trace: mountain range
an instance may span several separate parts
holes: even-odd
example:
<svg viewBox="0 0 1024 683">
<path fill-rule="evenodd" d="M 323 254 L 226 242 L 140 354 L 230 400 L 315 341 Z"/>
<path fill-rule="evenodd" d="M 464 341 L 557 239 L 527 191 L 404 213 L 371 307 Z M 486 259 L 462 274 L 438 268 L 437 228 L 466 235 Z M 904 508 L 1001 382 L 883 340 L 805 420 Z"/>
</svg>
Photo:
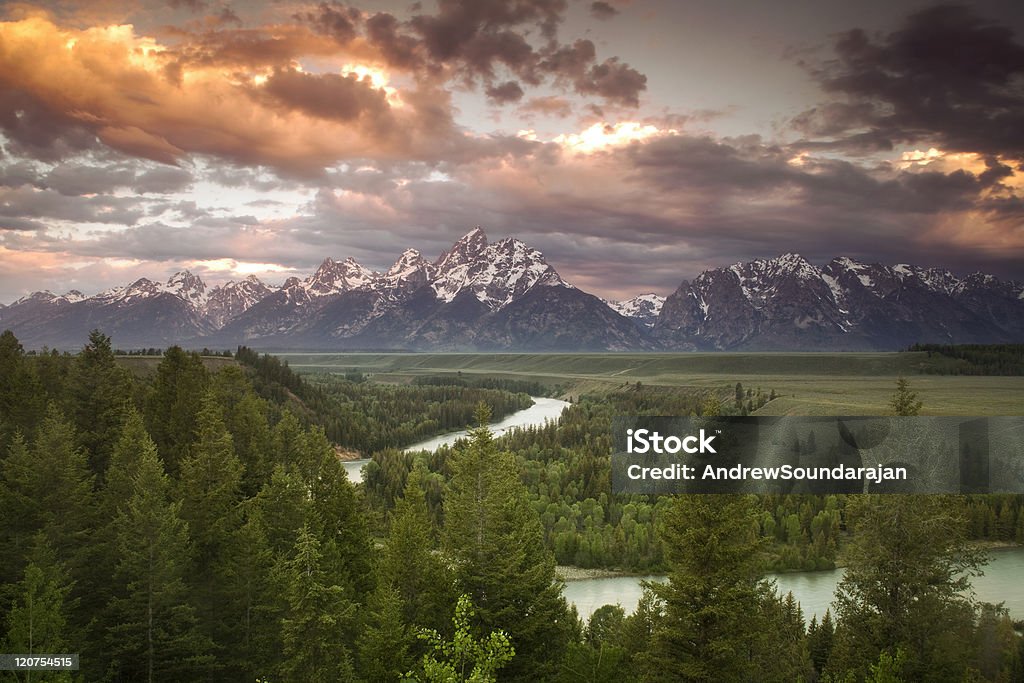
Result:
<svg viewBox="0 0 1024 683">
<path fill-rule="evenodd" d="M 433 262 L 408 248 L 385 273 L 371 270 L 349 258 L 339 262 L 328 257 L 307 279 L 290 278 L 278 287 L 270 287 L 254 276 L 210 289 L 199 277 L 184 270 L 162 284 L 145 278 L 97 294 L 36 292 L 0 309 L 0 328 L 12 330 L 26 347 L 78 348 L 97 327 L 110 335 L 118 348 L 162 347 L 177 343 L 188 347 L 231 348 L 239 344 L 269 349 L 310 350 L 388 349 L 450 351 L 799 350 L 893 350 L 915 343 L 995 343 L 1024 341 L 1024 286 L 979 273 L 960 278 L 943 269 L 867 264 L 840 256 L 819 269 L 795 253 L 706 271 L 665 297 L 646 293 L 625 301 L 606 301 L 566 283 L 538 250 L 510 237 L 490 244 L 482 229 L 476 227 Z"/>
</svg>

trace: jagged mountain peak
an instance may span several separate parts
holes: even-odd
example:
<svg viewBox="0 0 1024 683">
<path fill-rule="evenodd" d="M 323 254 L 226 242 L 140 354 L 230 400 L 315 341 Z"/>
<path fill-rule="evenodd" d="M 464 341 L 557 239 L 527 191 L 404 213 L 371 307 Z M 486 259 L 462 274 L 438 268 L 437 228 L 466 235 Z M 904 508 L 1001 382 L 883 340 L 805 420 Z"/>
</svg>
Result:
<svg viewBox="0 0 1024 683">
<path fill-rule="evenodd" d="M 471 230 L 453 244 L 449 250 L 441 254 L 436 263 L 439 271 L 444 272 L 462 266 L 479 258 L 488 247 L 488 239 L 482 228 L 478 226 Z"/>
<path fill-rule="evenodd" d="M 438 274 L 432 285 L 437 298 L 449 303 L 463 292 L 470 292 L 490 309 L 498 310 L 537 285 L 570 287 L 546 261 L 541 252 L 514 238 L 505 238 L 489 245 L 481 228 L 476 228 L 461 239 L 442 257 L 437 268 Z"/>
<path fill-rule="evenodd" d="M 187 270 L 183 270 L 172 275 L 167 281 L 164 290 L 175 295 L 196 306 L 203 306 L 208 299 L 207 286 L 201 278 Z"/>
<path fill-rule="evenodd" d="M 314 274 L 306 280 L 305 284 L 310 296 L 317 297 L 335 294 L 357 288 L 368 284 L 377 276 L 374 272 L 358 263 L 353 257 L 348 257 L 343 261 L 339 263 L 328 257 L 323 261 Z"/>
<path fill-rule="evenodd" d="M 666 297 L 652 293 L 644 293 L 623 301 L 605 301 L 610 308 L 625 317 L 630 318 L 647 327 L 653 327 L 665 301 Z"/>
<path fill-rule="evenodd" d="M 422 256 L 418 250 L 411 248 L 405 250 L 385 274 L 389 277 L 396 277 L 422 267 L 428 263 Z"/>
</svg>

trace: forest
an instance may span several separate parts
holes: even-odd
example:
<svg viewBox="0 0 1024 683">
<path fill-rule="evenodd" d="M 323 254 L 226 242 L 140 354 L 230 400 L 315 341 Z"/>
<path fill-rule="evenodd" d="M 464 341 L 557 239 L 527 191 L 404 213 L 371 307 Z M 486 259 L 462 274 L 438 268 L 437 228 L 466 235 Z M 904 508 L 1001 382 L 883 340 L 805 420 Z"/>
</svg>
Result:
<svg viewBox="0 0 1024 683">
<path fill-rule="evenodd" d="M 1022 629 L 1000 605 L 978 604 L 964 590 L 986 562 L 977 539 L 1024 542 L 1024 514 L 1019 497 L 803 496 L 611 496 L 609 482 L 610 418 L 617 414 L 743 414 L 769 398 L 770 391 L 738 385 L 701 393 L 632 384 L 607 394 L 579 397 L 558 422 L 496 439 L 485 426 L 490 418 L 528 406 L 530 386 L 430 380 L 409 386 L 378 385 L 357 374 L 302 378 L 275 358 L 239 348 L 234 362 L 212 366 L 199 354 L 168 348 L 149 372 L 132 372 L 116 356 L 106 335 L 95 331 L 78 354 L 27 353 L 9 331 L 0 340 L 0 652 L 81 654 L 80 671 L 32 675 L 32 680 L 135 681 L 710 681 L 1008 681 L 1024 679 Z M 633 615 L 607 604 L 583 623 L 563 597 L 555 563 L 668 574 L 667 584 L 651 584 Z M 807 623 L 792 596 L 778 596 L 764 575 L 771 569 L 832 567 L 837 561 L 847 568 L 829 614 Z M 478 423 L 468 439 L 431 454 L 399 451 L 415 438 Z M 362 485 L 351 485 L 338 458 L 338 447 L 373 455 Z"/>
</svg>

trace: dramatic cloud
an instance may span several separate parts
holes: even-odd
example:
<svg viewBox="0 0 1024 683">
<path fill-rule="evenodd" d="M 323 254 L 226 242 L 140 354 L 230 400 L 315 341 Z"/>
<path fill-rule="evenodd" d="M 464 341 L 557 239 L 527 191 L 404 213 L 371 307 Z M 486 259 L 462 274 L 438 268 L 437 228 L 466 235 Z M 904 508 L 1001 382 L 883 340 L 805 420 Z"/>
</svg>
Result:
<svg viewBox="0 0 1024 683">
<path fill-rule="evenodd" d="M 619 13 L 619 11 L 609 3 L 599 0 L 590 4 L 590 12 L 593 17 L 600 20 L 604 20 L 611 19 Z"/>
<path fill-rule="evenodd" d="M 274 282 L 311 271 L 326 256 L 353 256 L 372 268 L 386 268 L 406 246 L 434 257 L 475 224 L 495 238 L 514 235 L 541 249 L 568 280 L 602 295 L 625 298 L 641 291 L 668 292 L 704 268 L 795 251 L 820 264 L 839 254 L 884 263 L 906 262 L 1024 277 L 1024 59 L 1019 20 L 944 5 L 905 16 L 887 4 L 860 30 L 825 8 L 820 16 L 795 2 L 780 2 L 768 16 L 750 2 L 751 21 L 737 21 L 714 4 L 682 11 L 677 3 L 583 2 L 571 7 L 566 0 L 441 0 L 435 3 L 258 2 L 60 1 L 42 9 L 23 4 L 4 8 L 0 28 L 0 303 L 37 289 L 97 291 L 144 275 L 158 279 L 186 265 L 217 282 L 253 272 Z M 782 53 L 798 42 L 800 67 Z"/>
<path fill-rule="evenodd" d="M 981 17 L 968 7 L 944 5 L 925 9 L 909 17 L 901 29 L 877 40 L 858 28 L 842 34 L 834 44 L 836 59 L 817 66 L 813 72 L 826 92 L 842 98 L 801 114 L 794 123 L 810 135 L 838 137 L 839 143 L 859 146 L 866 142 L 871 149 L 891 149 L 894 144 L 934 145 L 946 150 L 998 155 L 1024 161 L 1024 53 L 1024 45 L 1017 41 L 1011 29 Z"/>
</svg>

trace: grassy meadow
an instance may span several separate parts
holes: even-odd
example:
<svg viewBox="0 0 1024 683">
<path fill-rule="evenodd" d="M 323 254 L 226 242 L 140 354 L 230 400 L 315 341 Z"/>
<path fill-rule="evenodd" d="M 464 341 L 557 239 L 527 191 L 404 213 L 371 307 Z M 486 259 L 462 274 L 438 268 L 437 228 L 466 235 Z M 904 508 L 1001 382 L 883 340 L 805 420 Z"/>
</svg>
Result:
<svg viewBox="0 0 1024 683">
<path fill-rule="evenodd" d="M 295 371 L 311 373 L 344 373 L 355 369 L 377 382 L 407 383 L 417 376 L 447 374 L 480 377 L 516 378 L 540 382 L 556 389 L 562 398 L 611 391 L 628 384 L 661 385 L 721 391 L 725 397 L 739 381 L 745 387 L 775 392 L 777 397 L 754 414 L 764 415 L 861 415 L 886 414 L 897 376 L 905 376 L 924 404 L 922 415 L 1024 415 L 1024 377 L 968 376 L 921 374 L 934 361 L 925 353 L 664 353 L 644 354 L 616 353 L 552 354 L 382 353 L 330 353 L 280 354 Z"/>
</svg>

